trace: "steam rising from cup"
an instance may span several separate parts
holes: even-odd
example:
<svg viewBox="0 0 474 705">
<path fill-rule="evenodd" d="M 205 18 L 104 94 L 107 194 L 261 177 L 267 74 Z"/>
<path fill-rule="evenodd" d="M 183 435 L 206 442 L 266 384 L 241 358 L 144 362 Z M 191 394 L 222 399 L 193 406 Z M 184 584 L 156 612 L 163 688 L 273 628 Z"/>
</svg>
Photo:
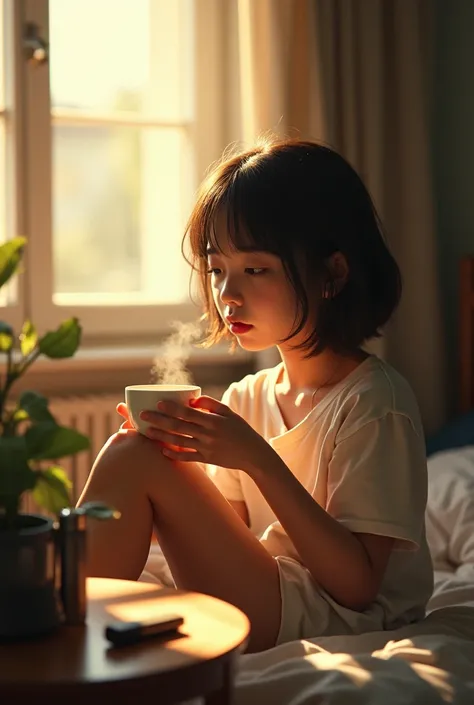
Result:
<svg viewBox="0 0 474 705">
<path fill-rule="evenodd" d="M 198 323 L 184 323 L 177 321 L 171 323 L 173 331 L 161 346 L 159 354 L 154 359 L 154 365 L 151 371 L 153 384 L 184 385 L 192 384 L 192 378 L 190 373 L 186 368 L 186 364 L 191 352 L 193 343 L 201 337 L 202 331 Z"/>
</svg>

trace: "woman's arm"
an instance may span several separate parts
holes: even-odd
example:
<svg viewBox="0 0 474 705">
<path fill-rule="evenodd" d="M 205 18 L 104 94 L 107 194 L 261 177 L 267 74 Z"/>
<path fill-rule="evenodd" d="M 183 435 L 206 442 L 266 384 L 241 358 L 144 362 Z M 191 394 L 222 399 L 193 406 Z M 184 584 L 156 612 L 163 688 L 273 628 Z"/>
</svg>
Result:
<svg viewBox="0 0 474 705">
<path fill-rule="evenodd" d="M 245 501 L 228 500 L 229 503 L 234 510 L 240 517 L 245 524 L 249 527 L 250 526 L 250 522 L 248 509 Z"/>
<path fill-rule="evenodd" d="M 141 417 L 153 425 L 146 435 L 167 444 L 175 442 L 176 434 L 185 437 L 178 451 L 164 446 L 162 453 L 173 460 L 202 462 L 220 467 L 246 472 L 255 482 L 295 546 L 303 562 L 314 578 L 337 602 L 352 609 L 362 610 L 375 600 L 395 541 L 391 538 L 366 531 L 375 525 L 362 516 L 356 520 L 360 533 L 353 533 L 335 518 L 338 514 L 322 509 L 296 478 L 271 446 L 240 416 L 225 405 L 209 397 L 201 397 L 188 408 L 168 402 L 159 404 L 159 412 L 143 412 Z M 409 457 L 398 457 L 403 437 L 399 437 L 399 430 L 389 425 L 384 434 L 376 433 L 348 448 L 345 442 L 338 445 L 346 448 L 341 458 L 336 447 L 334 457 L 334 470 L 351 467 L 339 484 L 353 491 L 343 493 L 350 514 L 357 504 L 357 495 L 367 482 L 374 483 L 371 499 L 376 505 L 364 509 L 366 515 L 377 513 L 382 533 L 399 529 L 398 519 L 410 516 L 410 493 L 414 486 L 411 478 L 412 464 Z M 395 439 L 397 449 L 395 470 L 407 460 L 405 473 L 393 472 L 390 482 L 379 472 L 386 461 L 387 449 L 392 448 Z M 397 513 L 390 517 L 394 482 L 398 490 Z M 422 521 L 418 492 L 412 527 Z M 341 492 L 332 493 L 340 498 Z"/>
<path fill-rule="evenodd" d="M 257 485 L 288 535 L 314 580 L 321 586 L 340 604 L 350 609 L 363 611 L 377 596 L 395 539 L 390 537 L 367 534 L 354 534 L 326 512 L 311 496 L 272 448 L 267 462 L 261 464 L 259 468 L 252 468 L 248 472 Z"/>
</svg>

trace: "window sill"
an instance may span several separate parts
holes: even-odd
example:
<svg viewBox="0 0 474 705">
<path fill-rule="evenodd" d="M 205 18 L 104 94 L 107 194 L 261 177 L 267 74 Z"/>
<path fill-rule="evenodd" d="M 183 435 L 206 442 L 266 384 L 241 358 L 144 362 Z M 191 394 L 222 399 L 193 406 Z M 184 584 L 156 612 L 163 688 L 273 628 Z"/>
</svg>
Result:
<svg viewBox="0 0 474 705">
<path fill-rule="evenodd" d="M 72 358 L 58 359 L 39 358 L 14 386 L 15 395 L 26 389 L 33 389 L 48 396 L 68 396 L 80 394 L 116 393 L 129 384 L 144 384 L 153 382 L 152 369 L 156 358 L 160 351 L 159 346 L 142 346 L 88 347 L 83 345 Z M 197 384 L 203 388 L 203 393 L 224 389 L 232 382 L 255 370 L 255 355 L 239 349 L 234 354 L 230 354 L 227 346 L 217 345 L 210 349 L 194 348 L 185 363 L 185 368 L 190 374 L 192 383 Z"/>
<path fill-rule="evenodd" d="M 112 367 L 130 366 L 141 364 L 145 361 L 152 365 L 154 360 L 160 353 L 160 346 L 140 345 L 142 346 L 100 346 L 92 347 L 82 346 L 72 358 L 58 359 L 40 358 L 33 364 L 36 369 L 42 368 L 61 372 L 65 366 L 73 370 L 84 369 L 102 368 L 106 370 Z M 212 365 L 241 364 L 245 361 L 250 363 L 254 358 L 253 354 L 239 349 L 232 355 L 228 350 L 228 346 L 217 345 L 209 349 L 194 348 L 186 362 L 186 366 L 203 365 Z"/>
</svg>

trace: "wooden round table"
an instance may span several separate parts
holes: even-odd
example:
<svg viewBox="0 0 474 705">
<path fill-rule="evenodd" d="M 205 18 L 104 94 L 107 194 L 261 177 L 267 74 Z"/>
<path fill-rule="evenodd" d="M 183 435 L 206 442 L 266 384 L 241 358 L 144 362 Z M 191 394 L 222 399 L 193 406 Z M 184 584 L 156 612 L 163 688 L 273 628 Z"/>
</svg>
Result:
<svg viewBox="0 0 474 705">
<path fill-rule="evenodd" d="M 90 578 L 87 583 L 88 613 L 86 626 L 72 627 L 63 626 L 50 635 L 28 641 L 0 644 L 0 702 L 19 705 L 96 704 L 127 705 L 135 701 L 168 705 L 199 696 L 204 697 L 206 705 L 226 705 L 230 703 L 233 683 L 233 668 L 237 654 L 244 648 L 249 634 L 249 620 L 239 609 L 220 600 L 201 594 L 158 587 L 148 583 L 96 578 Z M 131 646 L 115 648 L 103 637 L 104 626 L 114 620 L 137 620 L 156 617 L 170 612 L 182 615 L 185 619 L 177 637 L 170 640 L 151 639 Z"/>
</svg>

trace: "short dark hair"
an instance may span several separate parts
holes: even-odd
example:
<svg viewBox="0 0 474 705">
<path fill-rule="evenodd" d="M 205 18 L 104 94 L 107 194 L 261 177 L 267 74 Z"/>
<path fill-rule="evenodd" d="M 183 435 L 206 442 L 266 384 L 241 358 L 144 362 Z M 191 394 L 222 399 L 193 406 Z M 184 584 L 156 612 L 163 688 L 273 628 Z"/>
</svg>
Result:
<svg viewBox="0 0 474 705">
<path fill-rule="evenodd" d="M 281 260 L 298 302 L 294 328 L 285 341 L 301 331 L 307 323 L 312 308 L 310 299 L 317 305 L 317 317 L 311 334 L 298 346 L 308 357 L 319 354 L 326 348 L 343 353 L 354 351 L 367 340 L 378 336 L 398 305 L 401 294 L 401 277 L 399 268 L 384 239 L 380 221 L 368 191 L 354 169 L 336 152 L 321 144 L 294 139 L 261 143 L 253 148 L 223 158 L 214 168 L 203 185 L 187 226 L 182 248 L 183 254 L 198 274 L 209 334 L 203 344 L 207 347 L 223 339 L 232 339 L 213 302 L 208 272 L 206 249 L 209 245 L 217 247 L 215 225 L 218 214 L 226 213 L 230 242 L 237 249 L 250 242 L 261 250 L 277 255 Z M 342 290 L 338 292 L 327 260 L 336 252 L 342 253 L 347 261 L 349 273 Z M 331 292 L 327 299 L 323 294 L 324 290 Z"/>
</svg>

